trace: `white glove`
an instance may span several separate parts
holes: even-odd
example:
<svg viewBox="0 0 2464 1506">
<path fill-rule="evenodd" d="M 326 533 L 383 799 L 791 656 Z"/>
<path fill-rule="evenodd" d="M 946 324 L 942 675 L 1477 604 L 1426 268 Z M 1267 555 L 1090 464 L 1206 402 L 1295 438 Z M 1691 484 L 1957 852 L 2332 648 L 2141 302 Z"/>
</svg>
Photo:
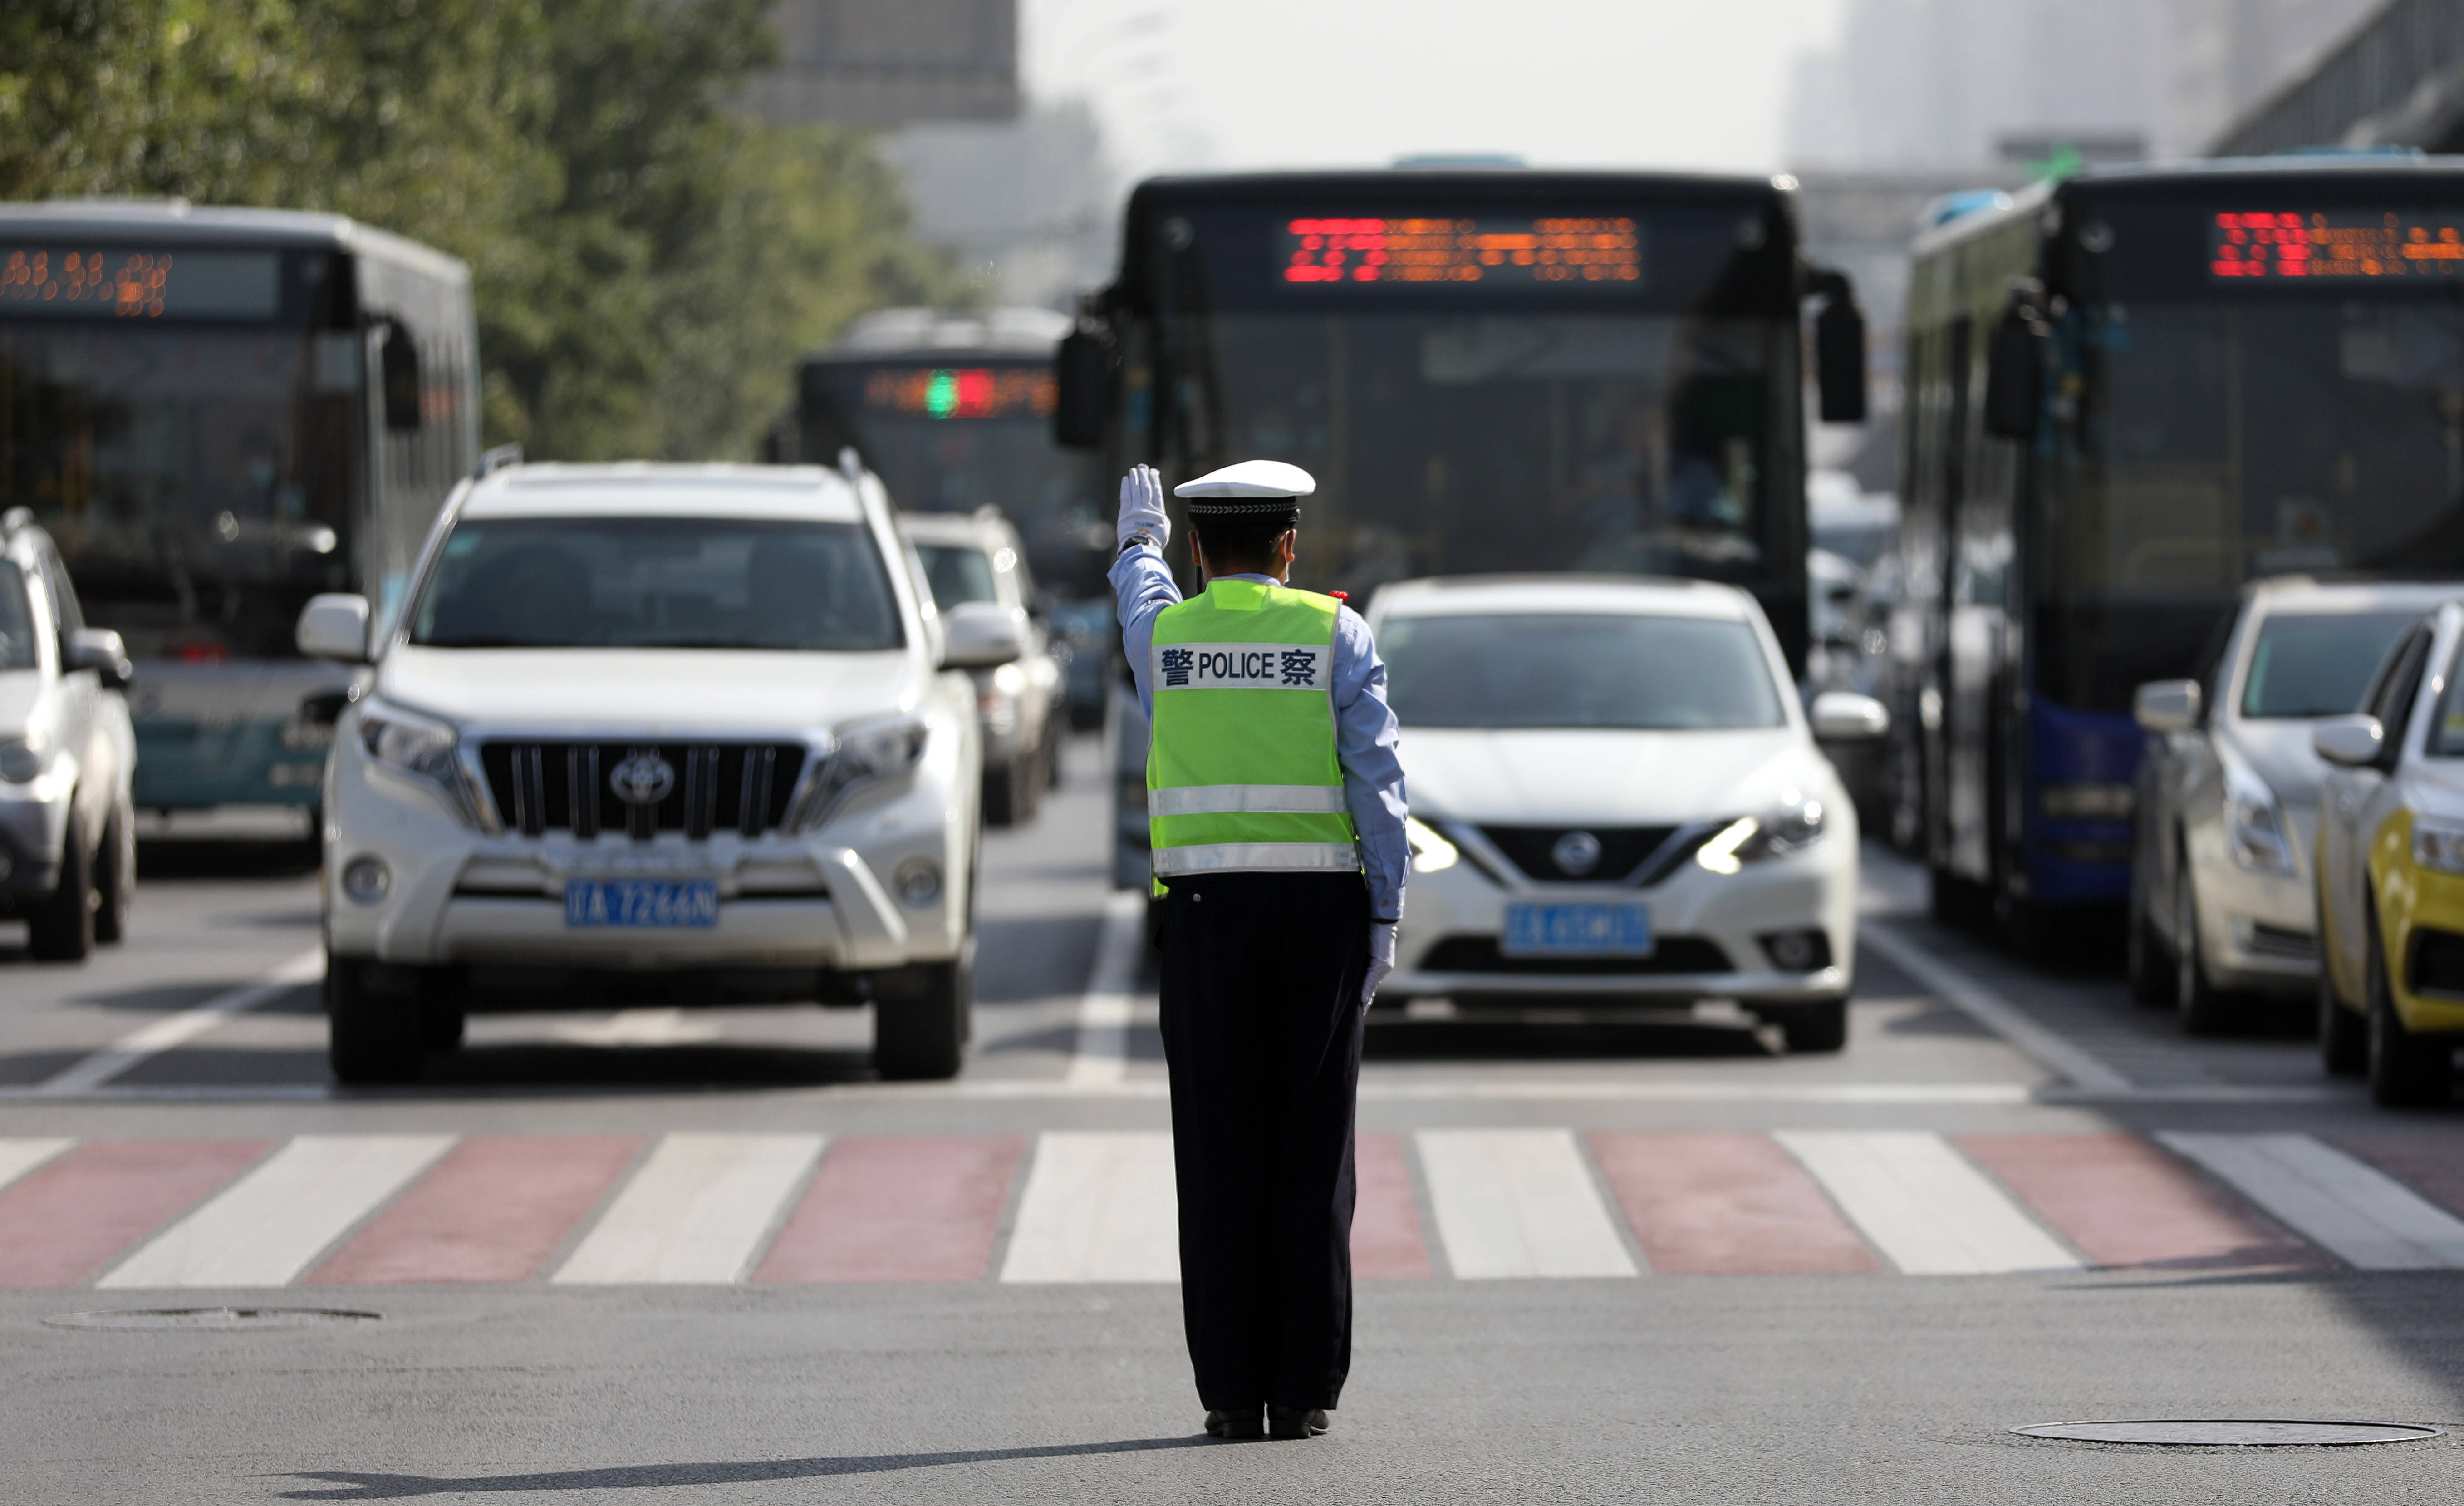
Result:
<svg viewBox="0 0 2464 1506">
<path fill-rule="evenodd" d="M 1159 549 L 1169 543 L 1171 531 L 1158 473 L 1152 466 L 1140 465 L 1133 468 L 1122 479 L 1119 495 L 1119 510 L 1116 527 L 1116 543 L 1125 548 L 1133 535 L 1141 533 L 1151 536 Z"/>
<path fill-rule="evenodd" d="M 1364 981 L 1361 998 L 1365 1006 L 1373 1000 L 1381 983 L 1394 970 L 1398 921 L 1373 921 L 1370 926 L 1369 942 L 1369 965 Z"/>
</svg>

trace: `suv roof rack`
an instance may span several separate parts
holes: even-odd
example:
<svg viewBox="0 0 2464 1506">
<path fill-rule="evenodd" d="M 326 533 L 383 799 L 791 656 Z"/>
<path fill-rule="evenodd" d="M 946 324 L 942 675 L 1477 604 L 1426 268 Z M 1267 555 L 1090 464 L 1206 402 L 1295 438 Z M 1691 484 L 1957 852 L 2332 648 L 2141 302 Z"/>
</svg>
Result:
<svg viewBox="0 0 2464 1506">
<path fill-rule="evenodd" d="M 523 464 L 523 451 L 520 443 L 515 442 L 490 449 L 482 454 L 473 474 L 474 479 L 485 477 L 499 470 Z"/>
</svg>

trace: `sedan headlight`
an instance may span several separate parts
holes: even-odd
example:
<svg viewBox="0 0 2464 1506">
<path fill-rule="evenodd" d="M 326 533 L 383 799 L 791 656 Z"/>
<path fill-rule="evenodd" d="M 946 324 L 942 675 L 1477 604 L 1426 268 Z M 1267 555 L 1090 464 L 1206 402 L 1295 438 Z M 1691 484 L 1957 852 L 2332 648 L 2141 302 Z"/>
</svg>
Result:
<svg viewBox="0 0 2464 1506">
<path fill-rule="evenodd" d="M 929 728 L 920 717 L 904 716 L 856 723 L 837 730 L 834 749 L 825 758 L 784 823 L 792 832 L 810 830 L 827 819 L 858 788 L 913 769 L 920 762 L 929 740 Z"/>
<path fill-rule="evenodd" d="M 36 733 L 0 742 L 0 781 L 15 784 L 31 783 L 41 776 L 50 764 L 48 740 Z"/>
<path fill-rule="evenodd" d="M 1762 815 L 1739 818 L 1710 836 L 1696 853 L 1697 864 L 1711 872 L 1726 875 L 1737 873 L 1746 864 L 1806 849 L 1822 838 L 1827 816 L 1820 800 L 1802 797 L 1791 790 L 1778 808 Z"/>
<path fill-rule="evenodd" d="M 2249 872 L 2280 875 L 2293 875 L 2295 866 L 2280 806 L 2268 785 L 2254 771 L 2229 756 L 2220 762 L 2224 786 L 2224 810 L 2229 849 L 2235 865 Z"/>
<path fill-rule="evenodd" d="M 2412 854 L 2416 866 L 2451 874 L 2464 874 L 2464 822 L 2416 815 L 2412 830 Z"/>
<path fill-rule="evenodd" d="M 1425 874 L 1440 872 L 1454 866 L 1460 858 L 1459 849 L 1432 827 L 1415 817 L 1406 816 L 1405 832 L 1412 869 L 1415 873 Z"/>
</svg>

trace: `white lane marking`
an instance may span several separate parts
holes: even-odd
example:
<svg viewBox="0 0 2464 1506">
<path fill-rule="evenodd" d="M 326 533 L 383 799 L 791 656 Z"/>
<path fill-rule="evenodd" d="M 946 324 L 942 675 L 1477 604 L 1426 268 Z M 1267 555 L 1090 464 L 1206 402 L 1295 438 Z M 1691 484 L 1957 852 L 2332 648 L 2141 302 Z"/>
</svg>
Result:
<svg viewBox="0 0 2464 1506">
<path fill-rule="evenodd" d="M 722 1031 L 716 1024 L 705 1020 L 688 1021 L 681 1008 L 647 1008 L 616 1010 L 606 1020 L 556 1024 L 550 1031 L 561 1039 L 580 1044 L 605 1047 L 656 1047 L 707 1042 L 720 1038 Z"/>
<path fill-rule="evenodd" d="M 552 1279 L 557 1284 L 725 1284 L 739 1281 L 750 1268 L 822 1150 L 825 1137 L 817 1134 L 737 1134 L 680 1133 L 666 1135 Z"/>
<path fill-rule="evenodd" d="M 453 1135 L 303 1135 L 295 1139 L 238 1181 L 140 1249 L 96 1284 L 107 1288 L 185 1287 L 278 1287 L 290 1283 L 326 1249 L 431 1165 L 456 1141 Z"/>
<path fill-rule="evenodd" d="M 2101 1092 L 2129 1093 L 2135 1086 L 2128 1076 L 2031 1018 L 2019 1008 L 1954 965 L 1937 958 L 1889 925 L 1867 917 L 1858 929 L 1859 941 L 1989 1029 L 2020 1052 L 2079 1088 Z"/>
<path fill-rule="evenodd" d="M 1912 1274 L 1949 1274 L 2079 1269 L 2082 1263 L 2017 1207 L 1995 1184 L 1935 1133 L 1910 1131 L 1780 1131 L 1775 1137 L 1815 1178 L 1854 1224 L 1900 1271 Z"/>
<path fill-rule="evenodd" d="M 2167 1132 L 2158 1137 L 2165 1144 L 2221 1178 L 2270 1214 L 2352 1266 L 2365 1270 L 2451 1269 L 2464 1266 L 2464 1224 L 2376 1169 L 2304 1134 L 2225 1134 Z"/>
<path fill-rule="evenodd" d="M 1416 1135 L 1440 1236 L 1453 1274 L 1463 1278 L 1633 1276 L 1639 1273 L 1603 1205 L 1571 1130 L 1562 1129 L 1426 1130 Z"/>
<path fill-rule="evenodd" d="M 54 1097 L 85 1095 L 147 1058 L 178 1047 L 204 1033 L 229 1015 L 265 1006 L 299 986 L 322 979 L 325 960 L 320 948 L 293 957 L 257 981 L 216 995 L 196 1006 L 149 1024 L 123 1036 L 110 1046 L 74 1063 L 33 1089 L 32 1096 Z"/>
<path fill-rule="evenodd" d="M 1003 1282 L 1172 1282 L 1179 1279 L 1177 1205 L 1172 1140 L 1168 1132 L 1101 1132 L 1053 1131 L 1040 1135 L 1001 1273 Z"/>
<path fill-rule="evenodd" d="M 1133 1006 L 1147 903 L 1146 894 L 1141 890 L 1113 892 L 1105 901 L 1098 941 L 1089 982 L 1078 1008 L 1076 1041 L 1065 1081 L 1073 1088 L 1098 1087 L 1120 1082 L 1126 1075 Z"/>
<path fill-rule="evenodd" d="M 0 1187 L 5 1187 L 72 1147 L 77 1141 L 64 1138 L 0 1138 Z"/>
</svg>

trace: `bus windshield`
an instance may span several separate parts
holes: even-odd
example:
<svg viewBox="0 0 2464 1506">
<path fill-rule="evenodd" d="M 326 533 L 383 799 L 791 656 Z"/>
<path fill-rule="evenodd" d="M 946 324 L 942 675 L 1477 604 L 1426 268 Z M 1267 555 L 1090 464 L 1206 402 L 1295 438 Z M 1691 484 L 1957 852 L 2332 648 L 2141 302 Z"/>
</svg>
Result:
<svg viewBox="0 0 2464 1506">
<path fill-rule="evenodd" d="M 57 541 L 93 623 L 121 631 L 137 657 L 291 657 L 293 622 L 309 594 L 346 587 L 349 552 L 348 398 L 315 394 L 312 335 L 304 330 L 0 320 L 0 506 L 33 506 Z"/>
</svg>

